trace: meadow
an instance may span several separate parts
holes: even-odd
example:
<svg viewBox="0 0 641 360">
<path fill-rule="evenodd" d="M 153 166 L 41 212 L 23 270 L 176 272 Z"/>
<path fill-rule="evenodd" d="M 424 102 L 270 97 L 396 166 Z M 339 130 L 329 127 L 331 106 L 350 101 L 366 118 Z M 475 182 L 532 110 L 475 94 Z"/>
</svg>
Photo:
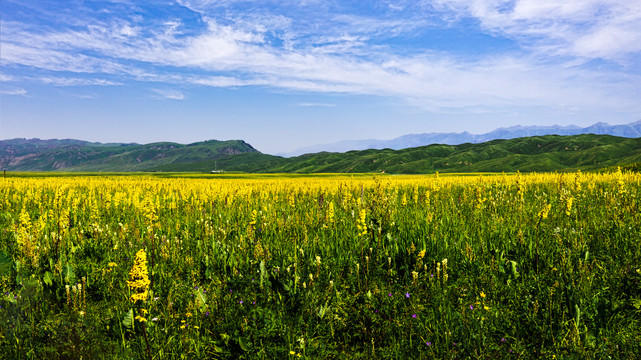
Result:
<svg viewBox="0 0 641 360">
<path fill-rule="evenodd" d="M 418 175 L 293 176 L 281 175 L 156 176 L 152 175 L 26 176 L 0 178 L 0 354 L 6 359 L 57 359 L 340 358 L 503 358 L 526 359 L 641 358 L 641 174 L 614 169 L 607 173 L 479 174 L 468 176 Z"/>
</svg>

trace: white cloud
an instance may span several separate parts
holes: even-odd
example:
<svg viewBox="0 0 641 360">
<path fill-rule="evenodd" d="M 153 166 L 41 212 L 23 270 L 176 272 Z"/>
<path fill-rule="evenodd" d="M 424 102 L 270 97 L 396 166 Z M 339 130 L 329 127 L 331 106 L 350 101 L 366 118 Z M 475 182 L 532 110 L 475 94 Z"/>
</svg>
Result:
<svg viewBox="0 0 641 360">
<path fill-rule="evenodd" d="M 428 2 L 440 10 L 453 12 L 455 19 L 471 16 L 479 20 L 483 28 L 491 32 L 509 36 L 518 40 L 524 47 L 537 49 L 551 54 L 595 58 L 618 61 L 623 57 L 641 51 L 641 3 L 637 0 L 568 0 L 564 1 L 550 0 L 433 0 Z"/>
<path fill-rule="evenodd" d="M 16 88 L 14 89 L 0 89 L 0 93 L 1 95 L 18 96 L 27 96 L 28 92 L 25 89 L 21 88 Z"/>
<path fill-rule="evenodd" d="M 185 98 L 184 94 L 179 91 L 171 89 L 153 89 L 153 90 L 159 97 L 163 99 L 178 100 L 184 100 Z"/>
<path fill-rule="evenodd" d="M 261 83 L 258 81 L 246 81 L 232 77 L 224 76 L 212 76 L 208 77 L 188 77 L 180 80 L 193 84 L 214 87 L 235 87 L 253 85 L 265 85 L 265 83 Z"/>
<path fill-rule="evenodd" d="M 64 50 L 53 49 L 50 43 L 40 47 L 32 47 L 27 36 L 24 43 L 17 44 L 5 42 L 1 43 L 2 49 L 2 57 L 0 60 L 0 64 L 29 66 L 37 68 L 55 71 L 67 71 L 81 73 L 118 73 L 122 72 L 123 68 L 117 61 L 111 60 L 100 59 L 96 57 L 85 55 Z"/>
<path fill-rule="evenodd" d="M 29 66 L 51 71 L 68 71 L 87 74 L 113 74 L 124 77 L 118 82 L 101 79 L 88 80 L 75 78 L 45 77 L 43 81 L 59 86 L 116 85 L 129 79 L 172 84 L 188 84 L 218 87 L 232 87 L 258 85 L 301 91 L 344 93 L 389 96 L 404 99 L 414 105 L 430 109 L 497 109 L 507 105 L 557 107 L 562 99 L 565 107 L 639 107 L 634 100 L 639 91 L 631 75 L 579 68 L 540 60 L 540 55 L 492 55 L 471 60 L 436 51 L 406 55 L 372 43 L 426 26 L 426 20 L 358 16 L 351 14 L 318 15 L 322 19 L 306 19 L 306 26 L 300 26 L 300 20 L 277 14 L 247 15 L 229 8 L 223 20 L 207 16 L 207 9 L 229 3 L 224 1 L 180 1 L 185 5 L 198 10 L 202 16 L 202 28 L 186 32 L 180 20 L 170 19 L 146 30 L 133 21 L 117 20 L 57 31 L 33 31 L 23 24 L 8 22 L 2 41 L 2 64 Z M 593 0 L 569 1 L 434 0 L 427 2 L 446 18 L 476 17 L 486 31 L 515 38 L 525 47 L 556 54 L 613 59 L 639 50 L 640 5 L 630 1 L 610 2 Z M 180 91 L 161 89 L 153 90 L 161 98 L 182 100 L 186 97 Z"/>
<path fill-rule="evenodd" d="M 304 102 L 306 103 L 298 103 L 297 105 L 301 107 L 335 107 L 336 105 L 337 104 L 327 103 L 310 103 Z"/>
<path fill-rule="evenodd" d="M 106 86 L 123 85 L 119 82 L 116 82 L 104 79 L 88 79 L 72 78 L 50 77 L 44 77 L 37 79 L 43 83 L 58 86 Z"/>
<path fill-rule="evenodd" d="M 16 81 L 16 78 L 13 76 L 0 73 L 0 82 L 9 82 Z"/>
</svg>

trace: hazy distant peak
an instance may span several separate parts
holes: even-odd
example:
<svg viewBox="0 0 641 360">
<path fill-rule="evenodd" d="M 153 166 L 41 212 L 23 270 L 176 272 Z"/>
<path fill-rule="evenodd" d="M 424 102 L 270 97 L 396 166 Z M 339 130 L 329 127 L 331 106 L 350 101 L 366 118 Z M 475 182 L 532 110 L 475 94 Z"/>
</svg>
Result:
<svg viewBox="0 0 641 360">
<path fill-rule="evenodd" d="M 278 154 L 279 156 L 290 157 L 297 156 L 308 153 L 329 152 L 346 152 L 351 150 L 382 149 L 388 148 L 396 150 L 434 144 L 458 145 L 465 143 L 479 143 L 499 139 L 509 139 L 532 136 L 553 135 L 574 135 L 590 133 L 619 136 L 632 138 L 641 136 L 641 119 L 628 124 L 618 125 L 611 125 L 605 122 L 599 122 L 584 128 L 574 125 L 560 126 L 562 125 L 528 126 L 518 125 L 507 127 L 501 127 L 484 134 L 472 134 L 466 130 L 462 132 L 409 134 L 400 136 L 390 140 L 378 140 L 374 139 L 362 140 L 345 140 L 333 143 L 316 145 L 304 147 L 291 152 Z"/>
</svg>

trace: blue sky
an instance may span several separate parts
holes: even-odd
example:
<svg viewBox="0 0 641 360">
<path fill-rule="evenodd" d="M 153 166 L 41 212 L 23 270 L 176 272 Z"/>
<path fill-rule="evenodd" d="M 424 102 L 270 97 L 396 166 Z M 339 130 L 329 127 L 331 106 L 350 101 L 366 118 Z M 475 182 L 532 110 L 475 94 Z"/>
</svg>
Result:
<svg viewBox="0 0 641 360">
<path fill-rule="evenodd" d="M 186 143 L 211 139 L 243 139 L 265 153 L 287 152 L 303 146 L 353 139 L 388 139 L 411 133 L 466 131 L 480 133 L 511 125 L 588 125 L 600 121 L 618 124 L 641 120 L 641 2 L 637 0 L 411 0 L 349 1 L 193 0 L 159 1 L 4 0 L 0 1 L 0 138 L 72 138 L 104 142 L 139 142 L 170 141 Z"/>
</svg>

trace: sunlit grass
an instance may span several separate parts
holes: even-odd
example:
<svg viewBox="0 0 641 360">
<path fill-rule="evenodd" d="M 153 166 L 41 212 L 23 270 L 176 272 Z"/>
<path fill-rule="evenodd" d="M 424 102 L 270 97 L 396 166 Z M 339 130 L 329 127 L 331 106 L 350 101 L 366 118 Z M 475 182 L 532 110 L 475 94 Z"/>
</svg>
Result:
<svg viewBox="0 0 641 360">
<path fill-rule="evenodd" d="M 191 174 L 177 173 L 131 174 L 11 174 L 0 182 L 0 353 L 9 358 L 341 358 L 349 357 L 444 358 L 633 358 L 641 352 L 641 265 L 640 175 L 615 171 L 605 174 L 570 174 L 378 175 Z M 131 286 L 133 279 L 143 279 L 139 254 L 144 254 L 149 288 Z"/>
</svg>

